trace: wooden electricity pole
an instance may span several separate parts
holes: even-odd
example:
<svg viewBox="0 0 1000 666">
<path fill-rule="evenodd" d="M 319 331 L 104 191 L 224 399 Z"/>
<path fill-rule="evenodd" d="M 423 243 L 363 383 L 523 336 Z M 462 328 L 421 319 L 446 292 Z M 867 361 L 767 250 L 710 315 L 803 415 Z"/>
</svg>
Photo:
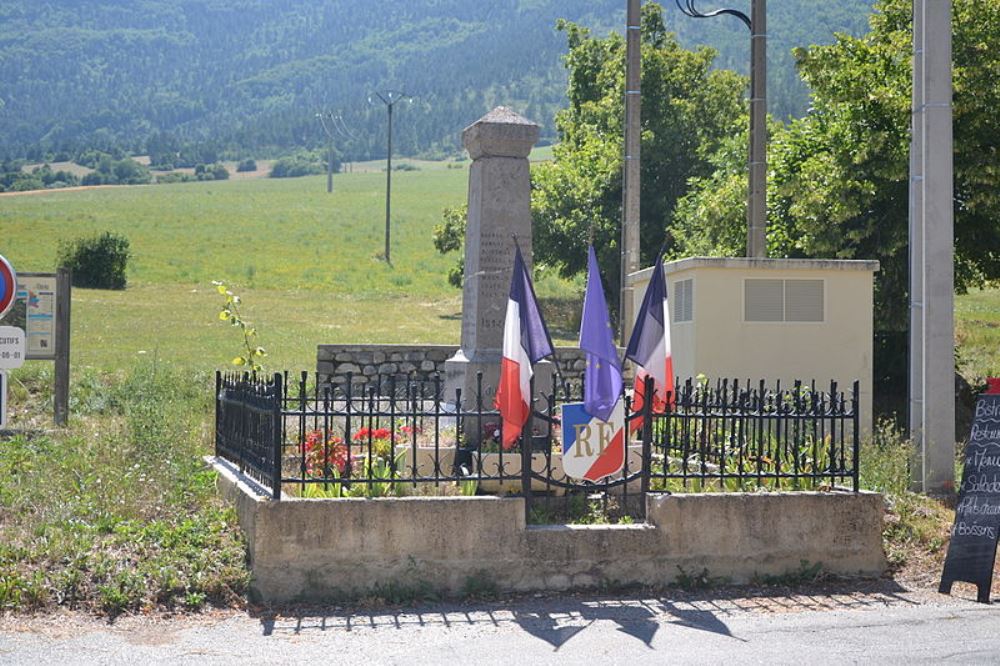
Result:
<svg viewBox="0 0 1000 666">
<path fill-rule="evenodd" d="M 747 258 L 763 258 L 767 256 L 766 234 L 767 212 L 766 200 L 767 154 L 767 134 L 766 117 L 767 111 L 766 62 L 767 42 L 766 19 L 766 0 L 751 0 L 751 11 L 749 16 L 739 10 L 727 8 L 706 12 L 700 11 L 696 5 L 697 0 L 675 0 L 681 12 L 693 18 L 709 18 L 726 15 L 733 16 L 741 20 L 751 33 L 750 133 L 748 172 L 747 225 Z"/>
</svg>

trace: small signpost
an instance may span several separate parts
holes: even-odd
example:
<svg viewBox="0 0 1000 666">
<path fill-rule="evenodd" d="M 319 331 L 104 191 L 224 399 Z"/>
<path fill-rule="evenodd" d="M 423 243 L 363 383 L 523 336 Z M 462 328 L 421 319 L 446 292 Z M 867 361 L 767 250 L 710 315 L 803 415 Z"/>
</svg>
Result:
<svg viewBox="0 0 1000 666">
<path fill-rule="evenodd" d="M 16 274 L 8 261 L 0 255 L 0 321 L 1 327 L 19 329 L 22 348 L 20 355 L 21 360 L 41 360 L 54 361 L 54 420 L 57 425 L 64 425 L 68 422 L 69 406 L 70 326 L 71 282 L 69 269 L 60 268 L 56 273 L 26 273 Z M 0 358 L 0 372 L 5 369 Z M 3 381 L 5 392 L 7 382 L 5 377 Z"/>
<path fill-rule="evenodd" d="M 25 338 L 23 329 L 7 326 L 0 326 L 0 428 L 5 428 L 7 421 L 7 407 L 6 390 L 7 386 L 6 371 L 10 369 L 15 369 L 21 367 L 25 360 Z"/>
<path fill-rule="evenodd" d="M 7 419 L 7 383 L 5 369 L 19 367 L 23 360 L 24 353 L 23 344 L 23 331 L 9 327 L 0 327 L 0 429 L 6 428 Z M 4 257 L 0 255 L 0 319 L 13 306 L 17 285 L 17 278 L 13 268 Z M 21 343 L 20 349 L 15 345 L 19 339 Z M 15 331 L 6 336 L 3 331 Z M 5 340 L 10 337 L 9 343 Z"/>
<path fill-rule="evenodd" d="M 625 422 L 623 400 L 618 400 L 608 422 L 602 421 L 586 412 L 583 403 L 573 403 L 562 405 L 562 434 L 563 442 L 562 463 L 567 476 L 592 482 L 596 482 L 621 471 L 625 462 Z"/>
<path fill-rule="evenodd" d="M 953 583 L 958 581 L 973 583 L 978 587 L 977 602 L 989 603 L 998 538 L 1000 534 L 1000 394 L 979 395 L 975 411 L 975 416 L 966 450 L 964 467 L 954 525 L 939 589 L 940 593 L 949 594 Z"/>
</svg>

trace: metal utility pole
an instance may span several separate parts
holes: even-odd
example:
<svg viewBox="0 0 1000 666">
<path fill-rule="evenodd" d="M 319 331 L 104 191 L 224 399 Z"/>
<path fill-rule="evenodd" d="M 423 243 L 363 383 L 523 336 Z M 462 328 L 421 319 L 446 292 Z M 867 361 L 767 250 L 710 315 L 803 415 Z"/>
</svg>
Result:
<svg viewBox="0 0 1000 666">
<path fill-rule="evenodd" d="M 766 0 L 751 0 L 751 16 L 734 9 L 722 9 L 704 13 L 695 8 L 695 0 L 675 0 L 678 7 L 685 15 L 695 18 L 709 18 L 722 15 L 731 15 L 741 20 L 751 32 L 750 136 L 749 159 L 749 182 L 747 208 L 747 256 L 753 258 L 763 258 L 767 256 L 766 234 L 767 211 L 766 200 L 767 148 L 766 115 L 767 111 L 766 74 Z"/>
<path fill-rule="evenodd" d="M 627 283 L 628 275 L 639 270 L 640 265 L 641 141 L 641 41 L 640 21 L 641 0 L 627 0 L 627 15 L 626 38 L 627 54 L 625 92 L 625 131 L 623 177 L 623 218 L 621 236 L 620 316 L 621 344 L 626 344 L 630 336 L 634 318 L 633 289 Z"/>
<path fill-rule="evenodd" d="M 391 227 L 390 223 L 391 207 L 392 152 L 392 140 L 393 110 L 395 105 L 401 101 L 408 101 L 412 99 L 401 92 L 393 91 L 377 92 L 368 98 L 370 104 L 374 104 L 374 98 L 378 99 L 386 106 L 388 115 L 387 144 L 387 173 L 386 196 L 385 237 L 385 245 L 384 256 L 387 263 L 391 264 L 390 249 L 390 241 Z"/>
<path fill-rule="evenodd" d="M 934 494 L 954 492 L 955 421 L 954 400 L 954 230 L 951 0 L 913 0 L 913 73 L 909 236 L 910 250 L 910 433 L 915 445 L 917 458 L 913 467 L 913 485 L 916 490 Z"/>
</svg>

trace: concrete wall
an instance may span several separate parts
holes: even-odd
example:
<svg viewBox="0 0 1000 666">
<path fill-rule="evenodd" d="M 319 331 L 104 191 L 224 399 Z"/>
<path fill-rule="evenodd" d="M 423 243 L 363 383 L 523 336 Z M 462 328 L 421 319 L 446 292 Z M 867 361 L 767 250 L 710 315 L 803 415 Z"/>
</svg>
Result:
<svg viewBox="0 0 1000 666">
<path fill-rule="evenodd" d="M 353 372 L 355 383 L 363 383 L 370 378 L 406 375 L 411 374 L 421 380 L 431 380 L 437 372 L 444 381 L 445 373 L 444 362 L 458 351 L 458 345 L 345 344 L 336 345 L 319 345 L 317 352 L 317 370 L 321 382 L 332 381 L 336 383 L 346 382 L 347 372 Z M 564 379 L 571 381 L 580 381 L 585 365 L 585 356 L 578 347 L 557 347 L 555 358 Z"/>
<path fill-rule="evenodd" d="M 527 526 L 522 498 L 474 497 L 315 500 L 291 499 L 274 502 L 253 489 L 224 462 L 210 458 L 219 473 L 219 490 L 235 507 L 248 542 L 253 573 L 252 593 L 263 601 L 275 603 L 342 598 L 366 594 L 377 586 L 430 587 L 445 593 L 462 594 L 470 580 L 503 591 L 553 591 L 588 588 L 604 584 L 668 585 L 676 580 L 681 569 L 690 574 L 707 574 L 737 583 L 750 581 L 755 575 L 779 575 L 797 571 L 803 562 L 820 563 L 827 572 L 844 575 L 879 576 L 887 567 L 881 544 L 884 504 L 881 495 L 869 493 L 693 494 L 647 497 L 647 524 L 595 526 Z"/>
<path fill-rule="evenodd" d="M 831 380 L 837 380 L 840 389 L 849 391 L 854 380 L 860 380 L 862 429 L 870 430 L 872 415 L 873 338 L 873 277 L 879 262 L 869 261 L 700 258 L 691 258 L 665 264 L 669 300 L 674 300 L 673 284 L 684 280 L 693 279 L 693 321 L 676 323 L 672 306 L 670 312 L 672 344 L 675 373 L 683 379 L 703 374 L 711 379 L 724 378 L 757 381 L 764 379 L 772 386 L 779 380 L 787 387 L 797 378 L 806 382 L 816 380 L 818 387 L 827 388 Z M 744 280 L 759 279 L 816 279 L 824 281 L 824 316 L 822 322 L 757 322 L 744 320 Z M 629 276 L 640 303 L 652 268 Z"/>
</svg>

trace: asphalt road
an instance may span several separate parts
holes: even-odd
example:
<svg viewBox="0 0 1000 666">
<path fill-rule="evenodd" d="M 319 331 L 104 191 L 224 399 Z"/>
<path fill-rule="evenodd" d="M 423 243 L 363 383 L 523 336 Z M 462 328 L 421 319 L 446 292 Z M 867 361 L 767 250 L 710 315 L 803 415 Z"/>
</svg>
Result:
<svg viewBox="0 0 1000 666">
<path fill-rule="evenodd" d="M 0 664 L 292 664 L 305 662 L 350 665 L 470 663 L 484 665 L 581 663 L 638 664 L 760 663 L 775 664 L 849 663 L 1000 663 L 1000 609 L 945 597 L 928 602 L 891 594 L 861 597 L 795 595 L 786 597 L 674 600 L 659 598 L 599 598 L 535 599 L 476 605 L 438 605 L 395 611 L 301 613 L 276 617 L 256 617 L 236 612 L 174 619 L 125 618 L 112 625 L 70 614 L 0 621 Z"/>
</svg>

